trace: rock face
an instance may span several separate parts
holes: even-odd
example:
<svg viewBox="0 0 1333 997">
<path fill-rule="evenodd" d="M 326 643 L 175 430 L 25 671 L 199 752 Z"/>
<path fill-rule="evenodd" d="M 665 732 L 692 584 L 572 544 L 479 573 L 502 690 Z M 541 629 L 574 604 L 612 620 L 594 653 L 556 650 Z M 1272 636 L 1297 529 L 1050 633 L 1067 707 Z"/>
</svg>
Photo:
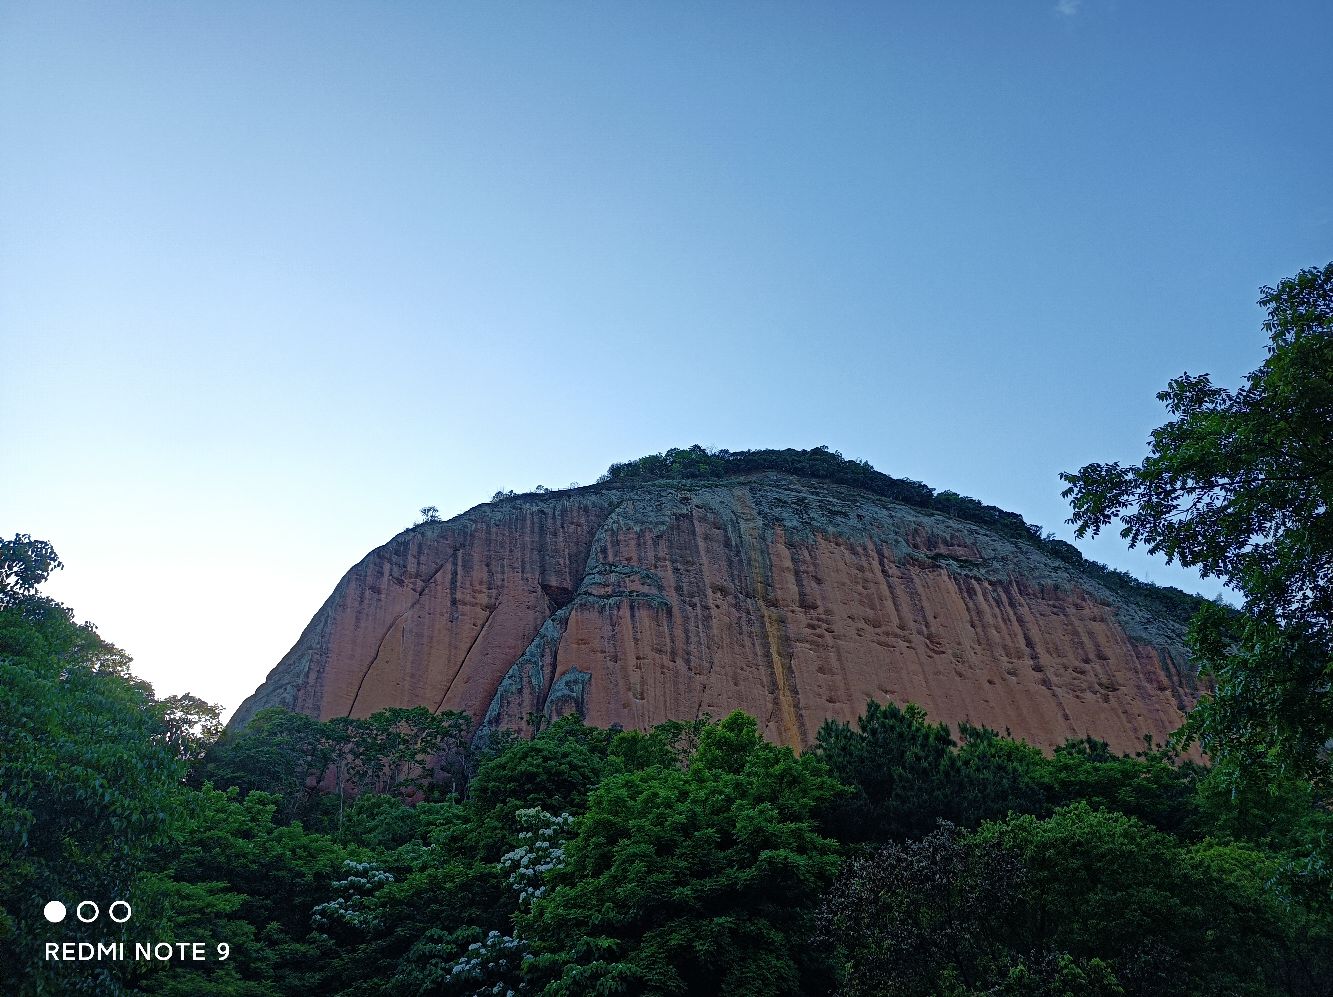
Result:
<svg viewBox="0 0 1333 997">
<path fill-rule="evenodd" d="M 1175 730 L 1197 693 L 1182 645 L 1183 627 L 1107 590 L 1092 574 L 981 526 L 821 481 L 765 473 L 721 481 L 607 485 L 483 504 L 447 522 L 422 524 L 399 535 L 350 569 L 292 649 L 236 713 L 235 726 L 266 706 L 282 706 L 326 719 L 402 705 L 466 711 L 480 730 L 527 727 L 529 713 L 582 713 L 590 723 L 643 729 L 664 720 L 744 710 L 757 717 L 768 739 L 798 747 L 810 744 L 823 720 L 857 718 L 869 698 L 922 705 L 933 719 L 987 725 L 1048 747 L 1090 732 L 1123 751 Z"/>
</svg>

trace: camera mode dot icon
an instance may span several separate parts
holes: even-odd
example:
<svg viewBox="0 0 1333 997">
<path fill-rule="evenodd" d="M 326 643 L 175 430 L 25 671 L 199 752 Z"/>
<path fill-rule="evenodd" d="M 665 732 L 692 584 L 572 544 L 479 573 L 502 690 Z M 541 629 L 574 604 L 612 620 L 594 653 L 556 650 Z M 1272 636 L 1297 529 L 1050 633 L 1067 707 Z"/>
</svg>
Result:
<svg viewBox="0 0 1333 997">
<path fill-rule="evenodd" d="M 43 911 L 45 918 L 52 923 L 58 923 L 64 920 L 67 914 L 66 906 L 58 900 L 52 900 L 45 905 Z"/>
</svg>

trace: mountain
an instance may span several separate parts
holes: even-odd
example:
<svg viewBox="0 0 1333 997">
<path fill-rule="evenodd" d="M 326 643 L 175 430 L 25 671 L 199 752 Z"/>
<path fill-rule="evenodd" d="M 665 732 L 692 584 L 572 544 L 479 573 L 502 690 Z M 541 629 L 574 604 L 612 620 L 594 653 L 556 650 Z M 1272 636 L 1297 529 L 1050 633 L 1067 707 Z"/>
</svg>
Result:
<svg viewBox="0 0 1333 997">
<path fill-rule="evenodd" d="M 853 720 L 871 699 L 921 704 L 935 720 L 986 725 L 1047 746 L 1090 733 L 1126 750 L 1174 731 L 1198 694 L 1182 638 L 1195 597 L 1147 585 L 1093 563 L 1010 512 L 885 475 L 826 450 L 711 452 L 696 447 L 617 466 L 597 485 L 556 492 L 504 494 L 449 521 L 420 523 L 372 552 L 346 574 L 296 643 L 231 721 L 235 727 L 266 706 L 282 706 L 323 718 L 415 705 L 468 712 L 480 730 L 527 727 L 530 714 L 582 713 L 591 723 L 642 729 L 662 721 L 743 710 L 757 717 L 767 738 L 797 747 L 809 744 L 825 719 Z"/>
</svg>

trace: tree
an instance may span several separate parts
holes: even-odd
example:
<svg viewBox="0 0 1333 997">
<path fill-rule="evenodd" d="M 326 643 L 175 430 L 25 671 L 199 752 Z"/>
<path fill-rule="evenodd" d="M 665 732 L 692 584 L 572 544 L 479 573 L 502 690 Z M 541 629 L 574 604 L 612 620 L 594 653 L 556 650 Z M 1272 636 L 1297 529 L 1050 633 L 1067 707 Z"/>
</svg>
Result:
<svg viewBox="0 0 1333 997">
<path fill-rule="evenodd" d="M 960 752 L 945 724 L 929 724 L 925 711 L 911 703 L 904 708 L 870 701 L 855 730 L 845 722 L 825 721 L 816 738 L 815 751 L 836 778 L 854 791 L 848 797 L 835 799 L 826 813 L 827 824 L 838 839 L 856 842 L 895 840 L 929 833 L 939 819 L 971 827 L 986 818 L 1002 816 L 1011 810 L 1039 810 L 1043 799 L 1029 772 L 1041 755 L 1037 750 L 1010 744 L 1008 752 L 999 745 L 994 732 L 964 725 L 966 743 Z"/>
<path fill-rule="evenodd" d="M 154 707 L 164 728 L 168 742 L 172 744 L 177 754 L 187 765 L 194 767 L 202 762 L 208 749 L 222 736 L 223 728 L 220 718 L 221 708 L 187 693 L 182 695 L 173 695 L 157 701 Z"/>
<path fill-rule="evenodd" d="M 311 984 L 330 955 L 313 933 L 312 912 L 335 897 L 350 853 L 327 836 L 307 831 L 301 824 L 283 821 L 277 796 L 261 791 L 217 790 L 208 784 L 200 789 L 184 789 L 182 802 L 173 815 L 169 838 L 157 847 L 142 906 L 144 912 L 156 914 L 161 924 L 156 936 L 173 941 L 227 942 L 231 947 L 230 959 L 166 964 L 127 964 L 146 976 L 138 985 L 148 992 L 174 995 L 232 993 L 258 997 L 279 993 L 313 992 Z M 284 986 L 276 991 L 271 982 L 281 979 Z"/>
<path fill-rule="evenodd" d="M 198 781 L 208 781 L 219 787 L 235 787 L 245 794 L 255 790 L 272 793 L 282 801 L 279 810 L 280 819 L 287 821 L 294 819 L 311 820 L 321 808 L 320 781 L 333 763 L 333 749 L 324 727 L 316 718 L 274 707 L 259 711 L 241 731 L 228 732 L 210 750 L 197 776 Z"/>
<path fill-rule="evenodd" d="M 51 572 L 64 567 L 52 545 L 45 541 L 34 541 L 29 534 L 16 534 L 12 541 L 0 540 L 0 608 L 5 608 L 33 595 L 38 587 L 48 578 Z"/>
<path fill-rule="evenodd" d="M 1164 750 L 1141 751 L 1137 756 L 1115 754 L 1106 742 L 1086 737 L 1081 740 L 1069 739 L 1049 756 L 1039 755 L 1033 762 L 1033 777 L 1044 790 L 1048 806 L 1052 809 L 1080 801 L 1099 809 L 1113 810 L 1135 818 L 1155 828 L 1179 835 L 1192 833 L 1200 822 L 1195 794 L 1197 784 L 1204 770 L 1194 762 L 1183 761 Z"/>
<path fill-rule="evenodd" d="M 885 844 L 874 852 L 847 861 L 824 899 L 816 918 L 819 940 L 837 949 L 846 970 L 841 997 L 870 997 L 874 995 L 929 995 L 943 993 L 942 978 L 951 973 L 976 987 L 988 966 L 1004 966 L 1003 924 L 1010 915 L 1024 871 L 1016 856 L 994 843 L 983 847 L 970 845 L 955 826 L 944 821 L 935 831 L 919 839 Z"/>
<path fill-rule="evenodd" d="M 1290 933 L 1318 913 L 1294 902 L 1280 875 L 1280 859 L 1248 846 L 1210 840 L 1191 846 L 1125 815 L 1079 803 L 1059 809 L 1045 820 L 1024 814 L 984 825 L 971 839 L 975 847 L 999 846 L 1017 857 L 1025 871 L 1003 921 L 1009 949 L 1016 952 L 1057 951 L 1080 961 L 1103 960 L 1128 995 L 1326 993 L 1327 989 L 1295 990 L 1274 985 L 1294 951 Z M 1328 935 L 1324 933 L 1313 946 L 1318 959 L 1327 960 Z"/>
<path fill-rule="evenodd" d="M 584 725 L 577 714 L 559 718 L 529 741 L 515 741 L 482 763 L 468 788 L 468 799 L 478 813 L 474 833 L 480 854 L 494 859 L 511 847 L 519 809 L 540 807 L 549 811 L 581 813 L 589 795 L 607 773 L 607 754 L 612 732 Z"/>
<path fill-rule="evenodd" d="M 1333 417 L 1333 267 L 1332 263 L 1261 289 L 1260 304 L 1267 309 L 1268 357 L 1235 391 L 1214 385 L 1208 375 L 1182 374 L 1157 395 L 1175 419 L 1151 433 L 1149 456 L 1136 466 L 1096 463 L 1063 475 L 1077 536 L 1094 535 L 1117 519 L 1128 542 L 1221 579 L 1243 598 L 1244 619 L 1217 606 L 1204 606 L 1191 623 L 1190 640 L 1197 661 L 1215 676 L 1215 690 L 1191 718 L 1189 731 L 1213 757 L 1234 763 L 1237 771 L 1273 765 L 1326 783 L 1330 773 L 1328 743 L 1333 733 Z"/>
<path fill-rule="evenodd" d="M 697 746 L 684 768 L 673 757 L 665 764 L 607 776 L 590 796 L 560 865 L 550 873 L 549 890 L 533 904 L 531 914 L 517 918 L 517 926 L 547 953 L 535 958 L 531 975 L 548 979 L 545 995 L 620 993 L 765 995 L 828 992 L 833 970 L 828 955 L 812 942 L 813 916 L 818 896 L 837 870 L 836 843 L 819 835 L 814 816 L 839 789 L 820 760 L 763 741 L 753 718 L 736 713 L 701 730 Z"/>
<path fill-rule="evenodd" d="M 42 942 L 117 940 L 117 927 L 105 917 L 85 925 L 70 918 L 62 925 L 49 924 L 41 913 L 46 900 L 60 899 L 70 906 L 89 898 L 105 910 L 114 899 L 138 905 L 142 873 L 156 850 L 169 839 L 170 817 L 185 769 L 180 746 L 166 727 L 148 686 L 129 675 L 129 655 L 102 640 L 90 626 L 75 624 L 71 610 L 35 592 L 59 561 L 50 544 L 21 535 L 3 545 L 4 590 L 0 599 L 0 990 L 6 993 L 68 992 L 93 977 L 99 986 L 112 990 L 111 970 L 42 960 Z M 152 931 L 155 923 L 147 914 L 136 918 L 136 928 Z"/>
</svg>

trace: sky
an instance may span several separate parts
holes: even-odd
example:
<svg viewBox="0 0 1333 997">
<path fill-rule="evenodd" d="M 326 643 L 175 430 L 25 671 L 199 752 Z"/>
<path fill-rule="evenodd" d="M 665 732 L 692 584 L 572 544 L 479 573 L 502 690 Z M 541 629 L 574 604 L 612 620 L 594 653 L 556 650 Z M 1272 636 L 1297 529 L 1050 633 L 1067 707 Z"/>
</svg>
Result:
<svg viewBox="0 0 1333 997">
<path fill-rule="evenodd" d="M 1325 1 L 1037 0 L 871 3 L 84 3 L 0 1 L 0 532 L 51 540 L 67 565 L 46 588 L 129 653 L 160 695 L 189 691 L 231 710 L 262 681 L 350 566 L 436 505 L 447 518 L 503 490 L 593 482 L 611 462 L 693 443 L 732 449 L 827 445 L 885 471 L 995 503 L 1072 540 L 1058 474 L 1092 461 L 1141 459 L 1150 430 L 1167 419 L 1154 394 L 1184 370 L 1232 385 L 1264 359 L 1258 288 L 1333 258 L 1332 6 Z M 1216 595 L 1217 583 L 1127 548 L 1114 531 L 1078 545 L 1087 555 L 1152 581 Z"/>
</svg>

